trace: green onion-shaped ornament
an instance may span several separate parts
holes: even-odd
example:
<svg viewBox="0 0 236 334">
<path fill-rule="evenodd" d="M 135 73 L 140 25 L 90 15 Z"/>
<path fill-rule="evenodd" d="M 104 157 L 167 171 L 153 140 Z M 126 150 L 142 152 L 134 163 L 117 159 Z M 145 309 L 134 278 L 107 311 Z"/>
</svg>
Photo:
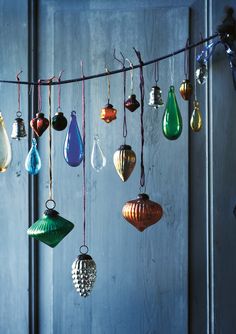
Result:
<svg viewBox="0 0 236 334">
<path fill-rule="evenodd" d="M 163 133 L 166 138 L 170 140 L 175 140 L 181 135 L 182 129 L 182 119 L 181 115 L 176 98 L 174 86 L 170 86 L 168 97 L 165 110 L 163 117 L 162 125 Z"/>
<path fill-rule="evenodd" d="M 44 213 L 43 217 L 38 220 L 27 230 L 27 234 L 32 237 L 44 243 L 53 248 L 74 228 L 74 224 L 59 215 L 59 213 L 55 210 L 55 202 L 52 200 L 48 200 L 46 203 L 46 209 Z M 53 202 L 53 207 L 51 208 L 48 207 L 48 202 Z"/>
</svg>

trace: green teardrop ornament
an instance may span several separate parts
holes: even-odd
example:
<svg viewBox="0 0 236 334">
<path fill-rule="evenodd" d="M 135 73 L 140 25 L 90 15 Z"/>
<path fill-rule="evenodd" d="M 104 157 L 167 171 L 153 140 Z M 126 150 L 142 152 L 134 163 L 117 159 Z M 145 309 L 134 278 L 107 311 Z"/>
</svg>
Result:
<svg viewBox="0 0 236 334">
<path fill-rule="evenodd" d="M 168 97 L 165 110 L 163 117 L 162 126 L 163 133 L 166 138 L 170 140 L 174 140 L 178 138 L 181 135 L 182 131 L 182 119 L 181 115 L 176 98 L 174 86 L 170 86 L 169 92 L 168 93 Z"/>
</svg>

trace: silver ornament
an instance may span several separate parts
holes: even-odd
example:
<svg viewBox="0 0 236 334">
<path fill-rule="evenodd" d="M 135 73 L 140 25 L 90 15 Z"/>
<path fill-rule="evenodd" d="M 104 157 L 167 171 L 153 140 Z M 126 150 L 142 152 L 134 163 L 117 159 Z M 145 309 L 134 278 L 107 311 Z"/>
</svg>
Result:
<svg viewBox="0 0 236 334">
<path fill-rule="evenodd" d="M 21 117 L 17 117 L 14 122 L 12 126 L 12 130 L 11 137 L 13 139 L 19 140 L 27 135 L 26 133 L 24 121 Z"/>
<path fill-rule="evenodd" d="M 161 97 L 162 92 L 160 88 L 156 85 L 157 86 L 153 86 L 150 92 L 149 102 L 149 106 L 154 107 L 156 110 L 159 106 L 163 106 L 164 102 L 163 104 L 162 95 Z"/>
<path fill-rule="evenodd" d="M 200 64 L 200 65 L 199 69 L 198 67 L 195 73 L 197 82 L 200 84 L 204 84 L 206 81 L 208 74 L 207 66 L 204 64 Z"/>
</svg>

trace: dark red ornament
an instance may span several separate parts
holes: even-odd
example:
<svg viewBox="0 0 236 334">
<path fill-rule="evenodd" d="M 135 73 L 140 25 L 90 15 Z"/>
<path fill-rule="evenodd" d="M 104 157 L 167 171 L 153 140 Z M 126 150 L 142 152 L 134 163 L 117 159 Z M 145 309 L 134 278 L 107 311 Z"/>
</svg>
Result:
<svg viewBox="0 0 236 334">
<path fill-rule="evenodd" d="M 163 214 L 163 210 L 161 206 L 157 203 L 150 200 L 149 201 L 149 196 L 143 193 L 138 195 L 137 199 L 128 201 L 124 206 L 122 210 L 123 217 L 141 232 L 148 227 L 158 222 L 161 218 Z"/>
<path fill-rule="evenodd" d="M 67 120 L 64 115 L 63 112 L 58 111 L 53 117 L 52 120 L 52 125 L 53 129 L 58 131 L 62 131 L 66 128 L 67 124 Z"/>
<path fill-rule="evenodd" d="M 34 118 L 30 121 L 30 125 L 32 129 L 33 129 L 37 136 L 41 136 L 48 127 L 49 125 L 49 120 L 46 118 L 45 118 L 43 113 L 37 113 L 35 118 Z"/>
<path fill-rule="evenodd" d="M 136 96 L 137 95 L 133 94 L 129 96 L 125 103 L 125 107 L 132 112 L 133 112 L 137 109 L 138 109 L 140 105 L 141 104 L 137 101 Z"/>
</svg>

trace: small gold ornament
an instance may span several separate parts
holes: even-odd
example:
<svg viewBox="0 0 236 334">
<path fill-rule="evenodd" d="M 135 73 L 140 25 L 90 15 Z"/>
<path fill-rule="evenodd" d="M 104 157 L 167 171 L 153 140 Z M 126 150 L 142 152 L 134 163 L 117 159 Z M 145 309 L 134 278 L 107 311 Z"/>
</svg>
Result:
<svg viewBox="0 0 236 334">
<path fill-rule="evenodd" d="M 185 100 L 189 100 L 193 90 L 192 86 L 189 80 L 188 79 L 184 79 L 186 80 L 183 80 L 180 86 L 180 93 L 183 99 Z"/>
<path fill-rule="evenodd" d="M 135 166 L 136 162 L 136 157 L 135 153 L 129 145 L 123 145 L 114 153 L 113 160 L 114 164 L 117 172 L 123 182 L 127 181 L 127 180 L 131 174 Z"/>
<path fill-rule="evenodd" d="M 200 110 L 199 103 L 196 99 L 193 103 L 194 104 L 194 108 L 191 116 L 190 123 L 191 129 L 195 132 L 199 132 L 201 130 L 202 126 L 202 116 Z"/>
</svg>

